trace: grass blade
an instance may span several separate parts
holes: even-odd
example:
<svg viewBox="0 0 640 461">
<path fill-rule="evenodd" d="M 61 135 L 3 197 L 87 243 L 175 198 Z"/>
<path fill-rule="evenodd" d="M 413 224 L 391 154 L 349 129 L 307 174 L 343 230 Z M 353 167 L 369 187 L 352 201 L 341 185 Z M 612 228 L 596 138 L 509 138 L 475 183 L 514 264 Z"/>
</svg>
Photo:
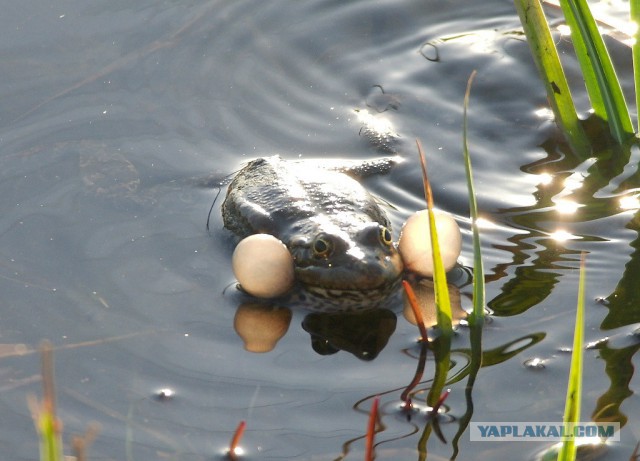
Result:
<svg viewBox="0 0 640 461">
<path fill-rule="evenodd" d="M 636 101 L 636 111 L 640 106 L 640 0 L 630 0 L 630 21 L 636 26 L 632 48 L 635 93 Z M 637 124 L 637 130 L 640 131 L 640 117 L 638 117 Z"/>
<path fill-rule="evenodd" d="M 567 22 L 572 32 L 572 40 L 576 54 L 581 67 L 586 87 L 595 113 L 608 122 L 612 136 L 620 145 L 633 134 L 633 127 L 627 106 L 616 73 L 601 35 L 586 0 L 560 0 L 560 4 Z"/>
<path fill-rule="evenodd" d="M 479 370 L 482 365 L 482 327 L 484 322 L 485 306 L 485 285 L 479 231 L 477 223 L 478 217 L 478 211 L 468 144 L 467 128 L 469 99 L 472 84 L 476 74 L 475 69 L 468 79 L 463 106 L 463 154 L 465 166 L 467 186 L 469 197 L 470 216 L 472 221 L 473 247 L 474 254 L 473 275 L 473 311 L 468 317 L 470 341 L 470 356 L 468 380 L 465 390 L 465 398 L 467 406 L 466 412 L 460 418 L 459 428 L 452 441 L 453 453 L 451 459 L 455 459 L 459 452 L 459 441 L 469 424 L 473 415 L 474 407 L 472 395 L 475 381 Z"/>
<path fill-rule="evenodd" d="M 587 91 L 594 113 L 603 119 L 607 121 L 607 112 L 600 86 L 596 74 L 594 67 L 594 63 L 590 57 L 588 52 L 595 50 L 589 30 L 579 26 L 576 10 L 576 4 L 571 0 L 558 0 L 568 26 L 571 30 L 571 36 L 574 49 L 579 62 Z M 584 25 L 584 21 L 580 21 L 580 23 Z"/>
<path fill-rule="evenodd" d="M 568 385 L 564 416 L 564 421 L 565 428 L 579 421 L 582 385 L 583 353 L 584 323 L 584 299 L 586 266 L 585 261 L 585 253 L 582 253 L 580 268 L 578 295 L 577 307 L 572 356 Z M 558 455 L 558 461 L 575 461 L 577 448 L 573 437 L 564 441 L 561 449 Z M 565 433 L 572 433 L 566 430 Z"/>
<path fill-rule="evenodd" d="M 473 179 L 471 162 L 468 148 L 467 127 L 467 115 L 471 86 L 477 71 L 474 70 L 470 76 L 468 81 L 464 99 L 463 110 L 463 152 L 466 176 L 470 214 L 472 225 L 474 260 L 473 269 L 473 311 L 468 320 L 470 325 L 475 325 L 484 321 L 485 290 L 484 274 L 478 225 L 478 212 L 477 203 Z"/>
<path fill-rule="evenodd" d="M 439 328 L 444 336 L 449 337 L 453 334 L 452 319 L 452 314 L 450 302 L 449 293 L 444 265 L 442 260 L 434 214 L 434 204 L 432 192 L 427 173 L 425 156 L 420 141 L 416 140 L 420 158 L 423 177 L 423 181 L 428 213 L 434 272 L 434 279 L 435 297 L 437 313 L 437 323 Z"/>
<path fill-rule="evenodd" d="M 545 16 L 541 5 L 540 0 L 515 0 L 515 4 L 536 65 L 541 75 L 556 122 L 575 153 L 581 157 L 586 157 L 591 152 L 588 140 L 580 123 L 566 78 Z"/>
</svg>

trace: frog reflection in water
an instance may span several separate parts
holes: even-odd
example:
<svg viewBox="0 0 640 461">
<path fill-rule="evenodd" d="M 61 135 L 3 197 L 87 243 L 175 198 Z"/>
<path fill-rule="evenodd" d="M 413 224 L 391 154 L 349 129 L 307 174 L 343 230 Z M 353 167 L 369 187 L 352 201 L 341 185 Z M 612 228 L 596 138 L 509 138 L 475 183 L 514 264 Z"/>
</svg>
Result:
<svg viewBox="0 0 640 461">
<path fill-rule="evenodd" d="M 397 322 L 396 314 L 389 309 L 369 309 L 365 310 L 341 312 L 315 312 L 307 314 L 302 323 L 303 329 L 309 333 L 313 350 L 321 355 L 333 354 L 341 350 L 346 351 L 363 360 L 373 360 L 386 345 L 390 337 L 394 333 Z M 237 309 L 234 321 L 234 328 L 243 341 L 245 349 L 250 352 L 263 353 L 273 350 L 278 342 L 287 332 L 292 318 L 292 311 L 285 307 L 277 307 L 263 300 L 243 302 Z M 437 321 L 434 286 L 433 281 L 426 279 L 417 279 L 410 277 L 409 281 L 418 301 L 422 319 L 428 329 L 435 326 Z M 449 293 L 453 317 L 453 322 L 456 326 L 467 315 L 462 306 L 462 297 L 458 287 L 449 284 Z M 402 313 L 407 322 L 417 326 L 417 320 L 406 296 Z"/>
<path fill-rule="evenodd" d="M 307 314 L 302 323 L 303 328 L 310 334 L 312 349 L 320 355 L 333 354 L 341 350 L 347 351 L 362 360 L 373 360 L 386 345 L 396 326 L 397 320 L 396 315 L 388 309 L 367 309 L 369 310 L 330 313 L 316 312 Z M 278 307 L 257 302 L 247 302 L 241 304 L 237 309 L 234 321 L 234 328 L 242 340 L 247 351 L 257 353 L 264 353 L 273 350 L 280 339 L 287 333 L 292 317 L 292 311 L 285 307 Z"/>
</svg>

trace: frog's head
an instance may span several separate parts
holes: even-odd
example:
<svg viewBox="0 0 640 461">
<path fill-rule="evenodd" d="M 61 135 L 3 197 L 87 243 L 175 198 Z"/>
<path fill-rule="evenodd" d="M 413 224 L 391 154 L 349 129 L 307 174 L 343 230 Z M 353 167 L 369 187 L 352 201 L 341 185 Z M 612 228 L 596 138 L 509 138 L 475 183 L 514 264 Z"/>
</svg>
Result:
<svg viewBox="0 0 640 461">
<path fill-rule="evenodd" d="M 346 231 L 336 226 L 323 227 L 323 230 L 307 237 L 298 237 L 291 239 L 288 246 L 294 258 L 296 279 L 308 290 L 320 296 L 336 298 L 343 296 L 351 296 L 358 292 L 363 302 L 367 302 L 367 292 L 371 293 L 373 297 L 380 296 L 373 293 L 388 293 L 395 285 L 403 270 L 402 260 L 393 241 L 390 229 L 378 223 L 366 223 L 353 223 Z"/>
</svg>

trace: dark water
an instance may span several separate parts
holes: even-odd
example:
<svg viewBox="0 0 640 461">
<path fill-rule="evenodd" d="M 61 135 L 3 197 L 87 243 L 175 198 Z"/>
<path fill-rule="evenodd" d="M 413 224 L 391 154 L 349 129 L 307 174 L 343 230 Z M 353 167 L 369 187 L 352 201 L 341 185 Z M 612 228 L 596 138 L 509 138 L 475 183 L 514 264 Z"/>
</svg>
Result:
<svg viewBox="0 0 640 461">
<path fill-rule="evenodd" d="M 367 179 L 366 187 L 393 206 L 390 212 L 396 227 L 424 202 L 413 140 L 419 136 L 427 150 L 437 206 L 455 214 L 465 234 L 461 264 L 472 265 L 465 180 L 461 157 L 462 97 L 471 70 L 479 71 L 471 98 L 469 132 L 480 210 L 487 222 L 482 235 L 489 305 L 494 314 L 483 330 L 483 347 L 496 360 L 479 370 L 473 395 L 475 421 L 561 421 L 570 356 L 576 302 L 579 252 L 588 251 L 586 341 L 611 337 L 609 343 L 586 351 L 582 420 L 603 412 L 625 422 L 621 445 L 609 447 L 606 459 L 628 459 L 637 440 L 637 339 L 630 336 L 639 321 L 637 203 L 622 210 L 618 199 L 637 193 L 637 149 L 632 149 L 629 164 L 573 160 L 555 140 L 552 121 L 536 112 L 547 104 L 511 1 L 334 1 L 134 2 L 3 2 L 0 20 L 2 82 L 0 86 L 0 288 L 0 451 L 4 460 L 37 459 L 38 446 L 25 396 L 39 392 L 37 344 L 46 337 L 54 343 L 60 412 L 67 438 L 95 420 L 102 426 L 90 459 L 156 459 L 211 460 L 223 453 L 239 420 L 248 421 L 243 441 L 247 459 L 362 459 L 368 411 L 374 395 L 381 395 L 383 429 L 377 436 L 377 459 L 419 460 L 419 441 L 427 422 L 421 415 L 409 422 L 397 410 L 401 392 L 413 377 L 417 364 L 416 329 L 399 314 L 375 320 L 389 341 L 374 360 L 360 361 L 361 348 L 322 356 L 312 348 L 308 330 L 327 328 L 325 321 L 294 310 L 286 335 L 266 355 L 247 352 L 233 327 L 240 297 L 230 287 L 234 280 L 228 263 L 234 242 L 224 230 L 216 207 L 208 233 L 204 223 L 217 191 L 202 184 L 221 180 L 250 158 L 278 153 L 286 158 L 361 159 L 396 153 L 406 160 L 385 177 Z M 460 437 L 458 460 L 530 459 L 545 444 L 470 442 L 467 434 Z M 453 382 L 442 429 L 447 445 L 432 436 L 428 443 L 428 459 L 449 459 L 459 420 L 467 409 L 463 381 Z M 454 375 L 466 366 L 469 336 L 463 327 L 453 342 Z M 609 41 L 625 82 L 630 81 L 628 48 Z M 429 359 L 416 401 L 423 400 L 431 385 L 433 361 Z M 555 206 L 563 198 L 583 205 L 574 215 L 561 214 Z M 388 136 L 372 143 L 371 121 L 388 124 Z M 545 369 L 525 368 L 524 362 L 535 357 L 545 360 Z M 170 400 L 155 398 L 164 387 L 176 392 Z M 588 107 L 583 91 L 574 94 L 581 111 Z M 469 308 L 469 286 L 463 288 L 463 306 Z M 568 240 L 553 239 L 559 229 L 568 233 Z"/>
</svg>

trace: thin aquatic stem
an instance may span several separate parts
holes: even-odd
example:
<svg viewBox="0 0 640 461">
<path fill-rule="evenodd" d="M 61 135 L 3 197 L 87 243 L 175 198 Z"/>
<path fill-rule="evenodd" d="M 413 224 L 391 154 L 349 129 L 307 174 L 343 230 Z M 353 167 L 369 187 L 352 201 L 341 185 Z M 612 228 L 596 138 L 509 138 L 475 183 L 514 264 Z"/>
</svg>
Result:
<svg viewBox="0 0 640 461">
<path fill-rule="evenodd" d="M 474 261 L 473 274 L 473 311 L 468 320 L 470 325 L 482 324 L 484 319 L 485 295 L 485 286 L 483 264 L 481 250 L 481 245 L 478 224 L 478 209 L 473 177 L 471 161 L 468 146 L 468 110 L 471 87 L 477 72 L 474 70 L 469 77 L 465 93 L 463 107 L 463 153 L 465 168 L 471 221 L 473 240 Z"/>
<path fill-rule="evenodd" d="M 410 305 L 415 317 L 416 321 L 421 337 L 421 341 L 426 342 L 428 339 L 427 331 L 423 316 L 421 311 L 419 307 L 417 298 L 410 284 L 405 280 L 403 280 L 402 283 Z"/>
<path fill-rule="evenodd" d="M 412 380 L 407 386 L 401 394 L 400 398 L 403 402 L 403 409 L 408 410 L 412 407 L 412 403 L 410 394 L 413 390 L 420 382 L 424 373 L 426 362 L 428 348 L 426 342 L 420 343 L 420 354 L 416 371 Z"/>
<path fill-rule="evenodd" d="M 373 401 L 370 413 L 367 427 L 366 440 L 365 454 L 364 461 L 373 461 L 374 457 L 373 451 L 374 451 L 375 432 L 377 419 L 378 419 L 378 410 L 380 397 L 376 396 Z"/>
<path fill-rule="evenodd" d="M 432 408 L 430 411 L 431 416 L 433 417 L 437 416 L 439 410 L 443 404 L 450 394 L 451 393 L 451 389 L 446 389 L 441 395 L 436 403 Z"/>
<path fill-rule="evenodd" d="M 228 455 L 229 459 L 233 461 L 237 461 L 237 453 L 239 446 L 240 441 L 243 435 L 246 428 L 246 421 L 242 420 L 238 425 L 235 431 L 230 444 Z"/>
</svg>

